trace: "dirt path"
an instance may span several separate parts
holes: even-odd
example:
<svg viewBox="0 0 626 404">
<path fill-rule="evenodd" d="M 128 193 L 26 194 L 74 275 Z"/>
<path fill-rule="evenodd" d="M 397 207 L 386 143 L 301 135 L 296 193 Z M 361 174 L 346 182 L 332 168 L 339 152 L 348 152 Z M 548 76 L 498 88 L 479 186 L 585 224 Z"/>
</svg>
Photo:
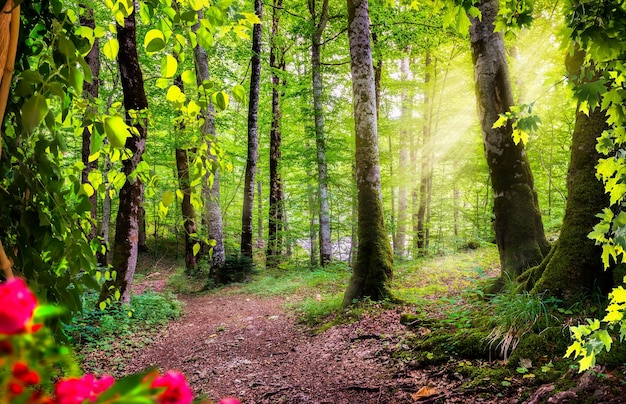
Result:
<svg viewBox="0 0 626 404">
<path fill-rule="evenodd" d="M 210 295 L 181 297 L 186 303 L 184 316 L 171 324 L 148 346 L 133 357 L 125 370 L 130 373 L 142 370 L 149 366 L 156 366 L 162 369 L 177 369 L 185 373 L 196 394 L 215 400 L 225 396 L 235 396 L 245 403 L 394 403 L 413 402 L 407 390 L 397 389 L 386 347 L 398 344 L 406 331 L 398 321 L 400 311 L 386 311 L 378 319 L 365 316 L 357 323 L 334 327 L 318 335 L 307 335 L 306 330 L 296 324 L 284 308 L 284 300 L 279 298 L 262 298 L 222 292 Z"/>
</svg>

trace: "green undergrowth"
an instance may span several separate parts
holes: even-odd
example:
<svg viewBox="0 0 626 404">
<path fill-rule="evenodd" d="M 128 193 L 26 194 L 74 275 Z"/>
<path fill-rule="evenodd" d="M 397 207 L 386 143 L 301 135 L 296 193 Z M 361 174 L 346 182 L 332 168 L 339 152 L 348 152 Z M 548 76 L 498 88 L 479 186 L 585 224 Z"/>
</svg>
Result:
<svg viewBox="0 0 626 404">
<path fill-rule="evenodd" d="M 296 295 L 305 297 L 320 294 L 335 294 L 343 291 L 347 284 L 351 271 L 348 265 L 340 262 L 335 262 L 325 268 L 317 268 L 312 270 L 294 269 L 277 269 L 260 271 L 252 277 L 250 282 L 241 285 L 239 292 L 264 296 L 287 296 Z"/>
<path fill-rule="evenodd" d="M 182 303 L 172 293 L 159 293 L 152 291 L 148 291 L 143 294 L 132 296 L 130 304 L 126 305 L 118 302 L 107 306 L 103 311 L 96 307 L 97 295 L 92 293 L 85 295 L 83 305 L 84 309 L 82 313 L 76 316 L 71 323 L 65 326 L 64 331 L 70 342 L 80 352 L 99 351 L 105 352 L 114 350 L 119 343 L 140 348 L 150 341 L 151 334 L 182 314 Z"/>
<path fill-rule="evenodd" d="M 429 306 L 417 303 L 414 312 L 402 315 L 401 322 L 413 331 L 413 335 L 403 344 L 409 348 L 395 351 L 396 358 L 415 368 L 435 367 L 442 368 L 451 376 L 461 377 L 465 389 L 488 388 L 494 391 L 520 388 L 548 383 L 556 383 L 559 389 L 568 389 L 573 385 L 562 382 L 565 374 L 576 374 L 577 367 L 574 361 L 563 357 L 570 342 L 569 323 L 581 320 L 598 309 L 592 305 L 577 304 L 576 306 L 564 307 L 562 301 L 553 297 L 524 292 L 520 293 L 511 285 L 498 295 L 488 295 L 483 292 L 488 284 L 477 279 L 469 288 L 452 296 L 443 296 Z M 623 365 L 626 360 L 626 351 L 616 347 L 605 364 Z"/>
</svg>

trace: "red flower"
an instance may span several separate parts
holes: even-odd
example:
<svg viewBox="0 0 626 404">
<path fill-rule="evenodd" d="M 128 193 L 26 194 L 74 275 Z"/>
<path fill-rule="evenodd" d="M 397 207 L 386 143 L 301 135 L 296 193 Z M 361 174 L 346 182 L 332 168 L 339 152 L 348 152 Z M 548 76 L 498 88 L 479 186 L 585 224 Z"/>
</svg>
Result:
<svg viewBox="0 0 626 404">
<path fill-rule="evenodd" d="M 59 404 L 82 404 L 87 398 L 93 403 L 100 394 L 110 387 L 115 382 L 112 376 L 104 376 L 98 380 L 92 374 L 88 374 L 79 379 L 77 378 L 71 378 L 60 381 L 55 387 L 56 402 Z"/>
<path fill-rule="evenodd" d="M 17 362 L 13 367 L 12 371 L 12 375 L 18 380 L 22 382 L 26 385 L 35 385 L 39 383 L 40 379 L 39 375 L 35 371 L 29 370 L 28 366 L 21 362 Z"/>
<path fill-rule="evenodd" d="M 36 298 L 33 293 L 29 290 L 25 281 L 19 278 L 13 278 L 4 283 L 0 284 L 0 334 L 16 334 L 25 331 L 32 319 L 33 313 L 37 303 Z"/>
<path fill-rule="evenodd" d="M 156 388 L 161 387 L 165 387 L 165 391 L 157 397 L 157 402 L 160 404 L 188 404 L 192 402 L 193 398 L 192 392 L 185 379 L 184 375 L 178 372 L 173 371 L 169 371 L 161 376 L 157 376 L 152 383 L 151 387 Z"/>
</svg>

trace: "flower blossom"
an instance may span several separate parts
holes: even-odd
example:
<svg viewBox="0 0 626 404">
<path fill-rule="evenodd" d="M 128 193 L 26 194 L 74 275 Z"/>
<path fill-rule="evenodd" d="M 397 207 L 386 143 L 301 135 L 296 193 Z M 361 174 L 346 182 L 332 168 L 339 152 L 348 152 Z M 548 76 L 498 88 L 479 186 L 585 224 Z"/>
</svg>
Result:
<svg viewBox="0 0 626 404">
<path fill-rule="evenodd" d="M 104 376 L 97 380 L 94 375 L 88 374 L 80 378 L 72 378 L 61 380 L 55 387 L 56 403 L 61 404 L 82 404 L 87 398 L 92 402 L 94 402 L 100 394 L 110 387 L 115 382 L 112 376 Z"/>
<path fill-rule="evenodd" d="M 14 278 L 0 284 L 0 334 L 5 334 L 9 335 L 16 334 L 23 332 L 27 329 L 31 322 L 32 318 L 37 302 L 35 295 L 29 290 L 25 281 L 19 278 Z"/>
<path fill-rule="evenodd" d="M 157 402 L 160 404 L 187 404 L 191 403 L 193 399 L 193 395 L 191 390 L 187 383 L 183 374 L 175 371 L 169 371 L 161 376 L 157 376 L 152 383 L 151 387 L 156 388 L 161 387 L 165 387 L 165 391 L 157 397 Z"/>
</svg>

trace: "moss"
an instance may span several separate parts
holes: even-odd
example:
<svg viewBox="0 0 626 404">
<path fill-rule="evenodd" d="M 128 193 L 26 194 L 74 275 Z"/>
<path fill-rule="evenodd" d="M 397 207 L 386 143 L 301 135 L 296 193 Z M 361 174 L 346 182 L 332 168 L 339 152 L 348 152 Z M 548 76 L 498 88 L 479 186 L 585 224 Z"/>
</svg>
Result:
<svg viewBox="0 0 626 404">
<path fill-rule="evenodd" d="M 595 148 L 597 138 L 606 127 L 606 116 L 598 107 L 587 115 L 581 112 L 577 114 L 573 135 L 570 161 L 567 181 L 568 195 L 561 233 L 550 257 L 541 266 L 546 268 L 532 288 L 532 292 L 541 293 L 547 291 L 551 295 L 562 298 L 566 305 L 573 304 L 581 292 L 586 292 L 593 287 L 599 287 L 603 290 L 607 290 L 611 284 L 610 274 L 603 271 L 600 255 L 602 251 L 587 236 L 597 222 L 596 214 L 609 204 L 601 182 L 597 180 L 595 167 L 598 161 L 599 156 Z"/>
<path fill-rule="evenodd" d="M 359 240 L 356 264 L 342 303 L 344 309 L 351 305 L 355 299 L 359 300 L 365 297 L 375 301 L 387 299 L 392 297 L 389 288 L 389 284 L 393 276 L 393 254 L 384 219 L 382 204 L 379 193 L 365 187 L 367 189 L 359 189 L 358 204 L 358 236 Z"/>
<path fill-rule="evenodd" d="M 486 386 L 490 385 L 497 386 L 500 390 L 502 387 L 502 381 L 513 376 L 513 372 L 505 367 L 497 366 L 482 362 L 473 363 L 469 361 L 462 361 L 456 366 L 455 371 L 469 380 L 463 384 L 463 387 L 468 388 L 475 388 L 481 386 Z"/>
<path fill-rule="evenodd" d="M 416 328 L 423 327 L 432 327 L 436 326 L 439 322 L 438 320 L 427 318 L 422 314 L 403 313 L 400 318 L 400 323 L 408 327 Z"/>
<path fill-rule="evenodd" d="M 512 353 L 509 358 L 506 366 L 510 369 L 514 369 L 520 366 L 520 359 L 530 359 L 534 363 L 538 363 L 542 358 L 544 359 L 552 355 L 552 350 L 547 340 L 542 335 L 531 333 L 529 333 L 522 336 L 517 347 Z"/>
</svg>

